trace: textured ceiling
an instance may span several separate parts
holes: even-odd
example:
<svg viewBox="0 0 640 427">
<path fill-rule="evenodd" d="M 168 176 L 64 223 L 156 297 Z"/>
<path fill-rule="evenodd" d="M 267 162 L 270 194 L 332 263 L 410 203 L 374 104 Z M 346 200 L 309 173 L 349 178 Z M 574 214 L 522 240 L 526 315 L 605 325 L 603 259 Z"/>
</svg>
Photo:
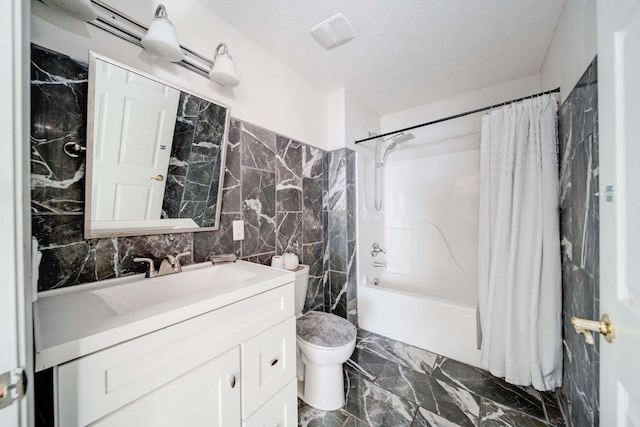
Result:
<svg viewBox="0 0 640 427">
<path fill-rule="evenodd" d="M 321 0 L 199 0 L 204 4 L 251 39 L 305 77 L 327 91 L 344 87 L 381 115 L 388 114 L 539 72 L 565 0 Z M 327 52 L 316 44 L 309 31 L 312 26 L 338 12 L 343 13 L 353 26 L 356 36 L 351 42 Z"/>
</svg>

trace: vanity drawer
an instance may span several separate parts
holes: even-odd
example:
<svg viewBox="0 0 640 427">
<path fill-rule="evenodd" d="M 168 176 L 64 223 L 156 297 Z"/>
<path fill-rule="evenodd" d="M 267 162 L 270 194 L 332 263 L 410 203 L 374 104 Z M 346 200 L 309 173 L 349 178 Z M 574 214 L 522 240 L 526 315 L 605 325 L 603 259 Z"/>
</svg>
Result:
<svg viewBox="0 0 640 427">
<path fill-rule="evenodd" d="M 295 317 L 292 316 L 285 321 L 242 344 L 242 356 L 243 418 L 246 419 L 275 394 L 296 377 L 296 326 Z"/>
<path fill-rule="evenodd" d="M 67 363 L 58 367 L 57 392 L 58 425 L 67 426 L 88 424 L 206 363 L 224 352 L 292 316 L 294 311 L 293 285 L 286 285 L 171 326 Z"/>
<path fill-rule="evenodd" d="M 297 427 L 298 423 L 297 416 L 298 416 L 297 399 L 297 380 L 293 379 L 279 392 L 260 408 L 243 423 L 243 427 Z"/>
</svg>

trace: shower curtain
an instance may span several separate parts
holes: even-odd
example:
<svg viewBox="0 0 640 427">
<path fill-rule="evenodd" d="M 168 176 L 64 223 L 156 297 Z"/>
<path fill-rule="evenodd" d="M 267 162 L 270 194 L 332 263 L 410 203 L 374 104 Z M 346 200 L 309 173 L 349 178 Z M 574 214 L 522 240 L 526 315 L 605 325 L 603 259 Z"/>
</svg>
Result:
<svg viewBox="0 0 640 427">
<path fill-rule="evenodd" d="M 482 333 L 481 362 L 493 374 L 517 385 L 532 385 L 539 390 L 550 390 L 561 386 L 562 377 L 561 298 L 561 275 L 558 202 L 557 105 L 555 97 L 545 95 L 503 107 L 482 117 L 481 148 L 479 222 L 479 304 Z"/>
</svg>

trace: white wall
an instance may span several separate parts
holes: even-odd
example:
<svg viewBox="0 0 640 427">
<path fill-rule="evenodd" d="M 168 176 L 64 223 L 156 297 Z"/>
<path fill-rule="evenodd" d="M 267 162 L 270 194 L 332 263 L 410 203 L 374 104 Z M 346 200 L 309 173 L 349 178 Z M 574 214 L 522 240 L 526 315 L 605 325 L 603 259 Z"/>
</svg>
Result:
<svg viewBox="0 0 640 427">
<path fill-rule="evenodd" d="M 323 149 L 327 149 L 327 96 L 324 92 L 263 49 L 197 1 L 184 2 L 179 0 L 163 0 L 170 19 L 175 25 L 182 45 L 202 55 L 212 58 L 215 47 L 221 41 L 226 42 L 233 57 L 241 84 L 233 89 L 220 87 L 206 78 L 174 64 L 156 60 L 140 48 L 92 26 L 73 19 L 48 7 L 39 1 L 32 0 L 31 42 L 86 62 L 90 49 L 141 70 L 173 82 L 187 89 L 204 95 L 230 106 L 232 116 L 253 123 L 294 139 Z M 148 26 L 159 0 L 107 0 L 108 4 L 134 19 Z"/>
<path fill-rule="evenodd" d="M 328 94 L 328 132 L 329 136 L 328 149 L 333 150 L 347 147 L 351 149 L 356 149 L 356 145 L 353 141 L 368 137 L 370 132 L 379 133 L 380 129 L 380 116 L 364 103 L 351 93 L 344 88 L 340 88 Z"/>
<path fill-rule="evenodd" d="M 560 87 L 562 101 L 566 98 L 596 55 L 597 51 L 596 10 L 596 0 L 565 0 L 564 8 L 541 70 L 541 87 L 545 90 Z"/>
</svg>

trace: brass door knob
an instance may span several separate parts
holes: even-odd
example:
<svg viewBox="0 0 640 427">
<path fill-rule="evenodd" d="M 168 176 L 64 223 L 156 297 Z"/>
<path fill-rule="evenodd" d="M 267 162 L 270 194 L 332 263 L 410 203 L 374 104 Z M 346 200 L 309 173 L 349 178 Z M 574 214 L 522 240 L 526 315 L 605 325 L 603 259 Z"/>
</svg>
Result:
<svg viewBox="0 0 640 427">
<path fill-rule="evenodd" d="M 571 318 L 571 323 L 574 327 L 577 333 L 584 335 L 586 344 L 594 345 L 594 340 L 591 331 L 595 331 L 598 332 L 604 336 L 606 341 L 612 343 L 615 338 L 615 327 L 613 324 L 609 315 L 603 314 L 600 320 L 591 320 L 574 317 Z"/>
<path fill-rule="evenodd" d="M 163 181 L 164 180 L 164 176 L 159 174 L 159 175 L 156 176 L 151 178 L 153 180 L 159 181 Z"/>
</svg>

